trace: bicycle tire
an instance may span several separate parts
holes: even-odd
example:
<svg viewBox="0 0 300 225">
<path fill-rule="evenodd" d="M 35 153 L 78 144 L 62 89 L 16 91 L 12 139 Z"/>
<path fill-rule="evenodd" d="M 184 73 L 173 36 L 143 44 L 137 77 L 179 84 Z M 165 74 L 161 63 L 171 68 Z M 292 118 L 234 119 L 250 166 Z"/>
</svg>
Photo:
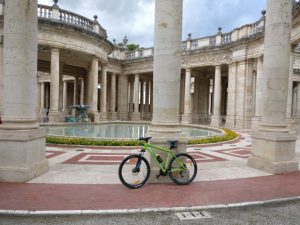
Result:
<svg viewBox="0 0 300 225">
<path fill-rule="evenodd" d="M 129 188 L 134 189 L 142 187 L 147 181 L 149 179 L 150 175 L 150 165 L 146 158 L 142 156 L 136 155 L 129 155 L 129 156 L 122 160 L 121 164 L 120 164 L 118 172 L 119 178 L 123 185 L 124 185 Z M 134 171 L 140 158 L 140 168 L 138 168 L 138 171 Z M 132 182 L 130 182 L 127 178 L 128 174 L 130 179 L 130 173 L 133 178 L 134 178 Z M 141 179 L 139 176 L 141 172 L 142 174 Z M 142 166 L 142 171 L 141 169 Z"/>
<path fill-rule="evenodd" d="M 172 181 L 177 184 L 180 185 L 186 185 L 192 182 L 195 178 L 197 174 L 197 164 L 194 158 L 190 155 L 186 153 L 178 153 L 180 154 L 176 154 L 171 160 L 168 167 L 169 175 Z M 178 165 L 178 160 L 185 166 L 186 170 L 187 171 L 180 171 L 182 172 L 175 171 L 177 172 L 172 172 L 172 169 L 177 168 L 179 169 L 180 165 Z M 187 160 L 189 165 L 187 169 L 187 167 Z M 189 173 L 191 172 L 192 174 Z"/>
</svg>

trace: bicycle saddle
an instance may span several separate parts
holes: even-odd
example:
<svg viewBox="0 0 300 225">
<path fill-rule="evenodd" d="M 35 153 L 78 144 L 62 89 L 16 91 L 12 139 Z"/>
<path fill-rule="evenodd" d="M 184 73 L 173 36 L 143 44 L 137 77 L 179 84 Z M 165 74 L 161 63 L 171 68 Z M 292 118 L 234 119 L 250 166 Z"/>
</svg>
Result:
<svg viewBox="0 0 300 225">
<path fill-rule="evenodd" d="M 144 141 L 148 143 L 148 141 L 153 137 L 141 137 L 137 140 L 142 141 Z"/>
<path fill-rule="evenodd" d="M 177 147 L 178 140 L 171 140 L 166 142 L 170 143 L 170 149 L 176 149 Z"/>
</svg>

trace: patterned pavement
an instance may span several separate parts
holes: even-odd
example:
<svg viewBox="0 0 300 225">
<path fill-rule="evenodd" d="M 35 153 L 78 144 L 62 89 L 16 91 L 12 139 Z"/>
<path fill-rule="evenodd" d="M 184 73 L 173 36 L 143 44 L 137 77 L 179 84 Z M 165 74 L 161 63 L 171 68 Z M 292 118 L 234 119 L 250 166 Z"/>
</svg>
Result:
<svg viewBox="0 0 300 225">
<path fill-rule="evenodd" d="M 50 171 L 32 180 L 28 183 L 75 184 L 120 184 L 118 176 L 118 167 L 121 161 L 130 154 L 135 154 L 140 150 L 135 147 L 87 147 L 83 146 L 77 147 L 67 146 L 46 146 L 46 156 L 49 160 Z M 236 140 L 221 144 L 213 144 L 190 146 L 186 151 L 195 158 L 198 165 L 198 174 L 194 182 L 204 181 L 245 178 L 270 175 L 268 173 L 247 167 L 247 160 L 251 152 L 251 137 L 248 131 L 238 131 L 240 137 Z"/>
</svg>

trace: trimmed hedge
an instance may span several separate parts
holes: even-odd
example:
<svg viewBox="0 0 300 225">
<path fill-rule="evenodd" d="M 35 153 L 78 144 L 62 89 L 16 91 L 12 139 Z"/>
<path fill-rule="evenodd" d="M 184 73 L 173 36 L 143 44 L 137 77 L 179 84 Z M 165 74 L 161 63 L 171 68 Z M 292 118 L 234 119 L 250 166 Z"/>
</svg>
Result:
<svg viewBox="0 0 300 225">
<path fill-rule="evenodd" d="M 58 144 L 73 145 L 94 146 L 143 146 L 143 142 L 142 141 L 132 140 L 101 140 L 86 138 L 61 137 L 51 136 L 47 136 L 46 139 L 46 143 L 51 144 Z M 191 140 L 187 143 L 190 145 L 195 144 L 202 144 L 215 143 L 227 141 L 234 139 L 238 137 L 238 134 L 228 129 L 224 129 L 224 130 L 226 134 L 223 136 L 214 136 L 201 139 Z"/>
<path fill-rule="evenodd" d="M 143 145 L 141 141 L 131 140 L 100 140 L 85 138 L 79 138 L 61 137 L 47 136 L 46 139 L 46 143 L 51 144 L 58 144 L 75 145 L 94 146 L 141 146 Z"/>
<path fill-rule="evenodd" d="M 191 140 L 187 143 L 190 145 L 195 144 L 203 144 L 216 143 L 220 142 L 229 141 L 234 139 L 238 137 L 238 134 L 228 129 L 222 129 L 224 130 L 226 134 L 223 136 L 214 136 L 201 139 Z"/>
</svg>

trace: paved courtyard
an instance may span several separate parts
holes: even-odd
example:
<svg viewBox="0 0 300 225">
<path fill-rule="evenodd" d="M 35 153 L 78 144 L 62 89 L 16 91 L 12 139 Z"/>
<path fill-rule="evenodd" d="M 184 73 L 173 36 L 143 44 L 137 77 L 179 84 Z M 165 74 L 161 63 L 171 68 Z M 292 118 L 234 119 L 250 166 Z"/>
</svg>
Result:
<svg viewBox="0 0 300 225">
<path fill-rule="evenodd" d="M 46 149 L 46 157 L 49 159 L 50 169 L 47 173 L 30 181 L 30 183 L 87 184 L 120 184 L 117 172 L 121 160 L 130 154 L 138 152 L 138 148 L 123 148 L 95 147 L 91 148 L 87 147 L 75 147 L 49 146 Z M 240 137 L 238 140 L 223 144 L 216 144 L 188 147 L 188 152 L 195 158 L 198 165 L 198 174 L 195 181 L 197 182 L 201 181 L 218 180 L 265 176 L 270 174 L 262 171 L 247 167 L 247 160 L 250 155 L 251 149 L 251 138 L 249 132 L 245 131 L 239 131 Z M 300 160 L 300 147 L 297 155 Z"/>
</svg>

